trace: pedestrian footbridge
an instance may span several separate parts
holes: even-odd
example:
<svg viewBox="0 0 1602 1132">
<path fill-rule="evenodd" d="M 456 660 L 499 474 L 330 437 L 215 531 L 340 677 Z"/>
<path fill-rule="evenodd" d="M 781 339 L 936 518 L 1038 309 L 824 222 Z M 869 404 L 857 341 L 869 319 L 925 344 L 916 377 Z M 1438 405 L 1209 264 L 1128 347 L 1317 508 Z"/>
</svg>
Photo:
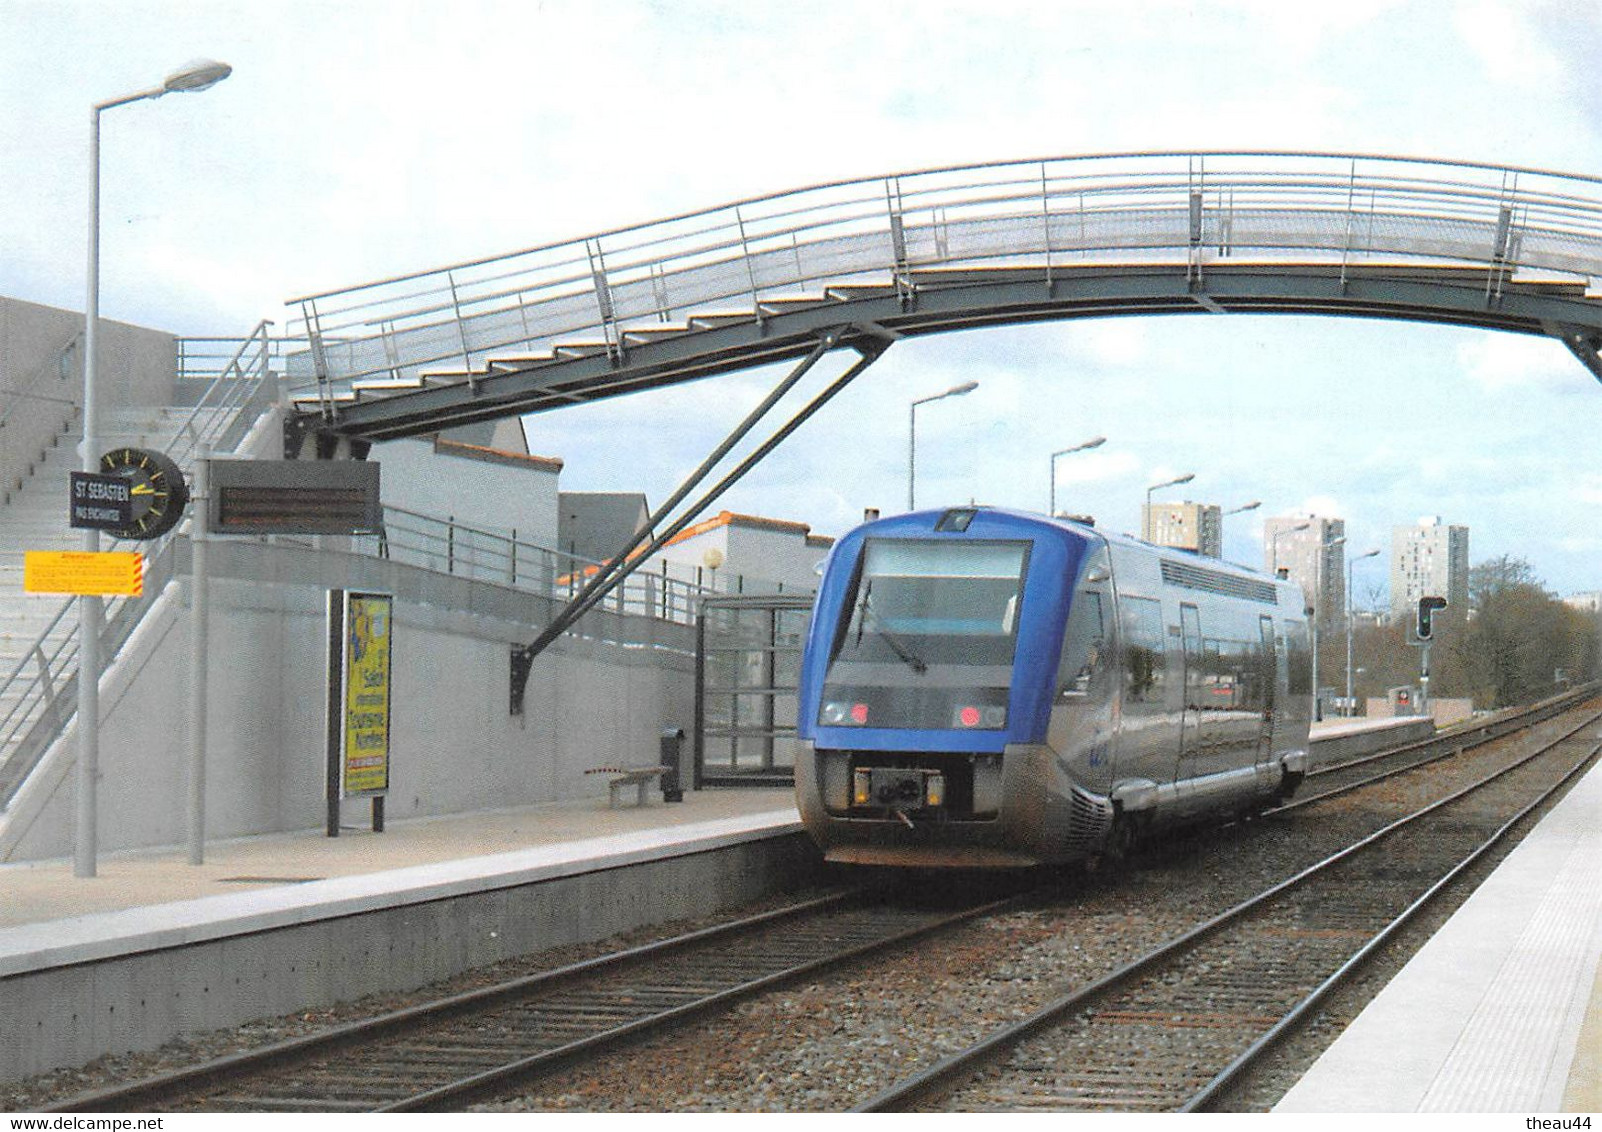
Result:
<svg viewBox="0 0 1602 1132">
<path fill-rule="evenodd" d="M 1130 154 L 1042 159 L 929 170 L 814 186 L 483 260 L 297 299 L 288 366 L 301 438 L 383 440 L 580 403 L 811 354 L 823 343 L 873 355 L 903 337 L 1045 320 L 1135 314 L 1297 313 L 1406 319 L 1554 336 L 1602 380 L 1602 179 L 1493 165 L 1368 155 L 1255 152 Z"/>
</svg>

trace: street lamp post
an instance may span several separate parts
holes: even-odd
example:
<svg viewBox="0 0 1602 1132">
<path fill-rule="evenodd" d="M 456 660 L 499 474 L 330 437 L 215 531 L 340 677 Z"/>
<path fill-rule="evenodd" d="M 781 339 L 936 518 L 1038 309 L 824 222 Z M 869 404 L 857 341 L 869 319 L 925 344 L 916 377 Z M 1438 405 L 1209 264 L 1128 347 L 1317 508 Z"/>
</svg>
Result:
<svg viewBox="0 0 1602 1132">
<path fill-rule="evenodd" d="M 1254 500 L 1222 512 L 1220 519 L 1219 542 L 1221 555 L 1223 551 L 1223 529 L 1222 520 L 1229 516 L 1258 509 L 1261 505 L 1261 500 Z"/>
<path fill-rule="evenodd" d="M 1309 529 L 1311 523 L 1305 522 L 1293 527 L 1283 529 L 1273 534 L 1272 539 L 1271 573 L 1277 577 L 1279 568 L 1279 557 L 1278 550 L 1280 539 L 1288 535 Z"/>
<path fill-rule="evenodd" d="M 99 278 L 100 116 L 103 111 L 137 101 L 159 98 L 168 93 L 202 91 L 230 76 L 231 66 L 210 60 L 198 60 L 169 75 L 160 86 L 96 103 L 92 108 L 90 146 L 90 178 L 88 204 L 88 253 L 84 345 L 83 438 L 80 454 L 82 471 L 99 472 L 97 421 L 97 339 Z M 102 597 L 84 594 L 79 600 L 79 652 L 78 697 L 79 756 L 76 771 L 76 815 L 74 875 L 83 879 L 96 876 L 99 713 L 98 687 L 101 670 Z M 89 552 L 99 552 L 99 532 L 93 528 L 83 531 L 83 549 Z"/>
<path fill-rule="evenodd" d="M 1331 540 L 1321 542 L 1319 552 L 1315 559 L 1313 576 L 1312 655 L 1312 678 L 1314 697 L 1314 722 L 1322 721 L 1322 700 L 1319 682 L 1319 627 L 1322 603 L 1322 567 L 1328 551 L 1345 543 L 1347 538 L 1343 535 Z"/>
<path fill-rule="evenodd" d="M 1059 457 L 1096 448 L 1106 443 L 1106 437 L 1098 436 L 1092 439 L 1075 446 L 1055 452 L 1051 455 L 1050 474 L 1051 478 L 1048 511 L 1048 515 L 1052 517 L 1056 516 L 1055 494 L 1057 478 L 1056 463 Z"/>
<path fill-rule="evenodd" d="M 1146 491 L 1146 501 L 1143 519 L 1143 538 L 1148 542 L 1153 541 L 1154 529 L 1151 512 L 1151 501 L 1152 495 L 1156 490 L 1188 483 L 1194 479 L 1194 473 L 1188 473 L 1148 487 Z"/>
<path fill-rule="evenodd" d="M 1354 677 L 1353 658 L 1354 624 L 1352 595 L 1353 581 L 1353 571 L 1357 561 L 1375 557 L 1381 553 L 1377 547 L 1348 561 L 1348 573 L 1346 621 L 1346 709 L 1343 714 L 1352 715 L 1354 706 Z"/>
<path fill-rule="evenodd" d="M 966 395 L 976 389 L 978 382 L 970 381 L 953 387 L 943 392 L 911 402 L 909 409 L 908 501 L 908 511 L 915 510 L 915 439 L 916 409 L 920 405 L 950 397 Z"/>
</svg>

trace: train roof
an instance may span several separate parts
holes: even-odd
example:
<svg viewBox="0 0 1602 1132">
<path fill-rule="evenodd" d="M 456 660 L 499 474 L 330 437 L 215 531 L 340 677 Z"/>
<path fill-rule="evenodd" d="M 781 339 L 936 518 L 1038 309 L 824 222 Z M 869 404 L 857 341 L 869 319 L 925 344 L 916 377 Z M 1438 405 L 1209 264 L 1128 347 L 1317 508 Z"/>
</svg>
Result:
<svg viewBox="0 0 1602 1132">
<path fill-rule="evenodd" d="M 986 525 L 1016 526 L 1020 529 L 1046 527 L 1069 531 L 1085 537 L 1103 540 L 1110 546 L 1149 556 L 1160 562 L 1170 563 L 1181 573 L 1197 572 L 1232 577 L 1249 584 L 1272 586 L 1278 592 L 1293 591 L 1293 602 L 1301 591 L 1294 582 L 1274 577 L 1254 568 L 1205 556 L 1186 549 L 1151 543 L 1128 534 L 1109 531 L 1095 526 L 1088 520 L 1053 516 L 986 505 L 969 505 L 928 510 L 887 517 L 864 525 L 870 527 L 894 524 L 898 527 L 921 526 L 926 530 L 942 531 L 966 530 L 966 521 L 957 526 L 949 517 L 965 515 L 984 515 L 989 521 Z M 1165 574 L 1174 570 L 1164 567 Z"/>
</svg>

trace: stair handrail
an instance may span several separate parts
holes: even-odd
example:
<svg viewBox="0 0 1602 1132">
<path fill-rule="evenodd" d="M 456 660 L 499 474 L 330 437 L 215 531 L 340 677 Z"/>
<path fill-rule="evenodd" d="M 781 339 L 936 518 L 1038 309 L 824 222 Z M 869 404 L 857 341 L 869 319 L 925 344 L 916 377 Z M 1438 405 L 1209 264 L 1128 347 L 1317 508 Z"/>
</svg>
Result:
<svg viewBox="0 0 1602 1132">
<path fill-rule="evenodd" d="M 516 535 L 515 530 L 494 529 L 446 516 L 433 515 L 397 506 L 383 506 L 383 531 L 357 540 L 358 551 L 396 560 L 405 560 L 446 573 L 525 589 L 565 601 L 581 590 L 588 576 L 606 563 L 538 543 Z M 659 570 L 637 572 L 607 598 L 604 608 L 616 613 L 630 613 L 677 624 L 694 625 L 700 599 L 717 591 L 712 581 L 706 580 L 704 567 L 662 559 Z M 725 589 L 784 592 L 783 583 L 724 572 L 721 580 Z M 673 576 L 675 567 L 688 577 Z"/>
<path fill-rule="evenodd" d="M 64 407 L 59 413 L 46 415 L 42 410 L 23 427 L 32 431 L 24 439 L 23 452 L 45 448 L 64 432 L 78 409 L 78 399 L 72 396 L 62 397 L 50 396 L 40 391 L 52 380 L 65 381 L 70 375 L 65 364 L 73 352 L 81 348 L 83 332 L 80 327 L 74 331 L 62 345 L 50 352 L 33 373 L 15 388 L 4 391 L 5 401 L 0 406 L 0 498 L 8 498 L 13 478 L 20 481 L 27 474 L 19 469 L 22 461 L 13 466 L 6 451 L 7 427 L 20 422 L 14 420 L 22 410 L 46 403 Z M 41 420 L 47 422 L 44 430 L 38 427 Z"/>
<path fill-rule="evenodd" d="M 70 596 L 64 600 L 14 668 L 0 683 L 0 701 L 10 697 L 13 701 L 0 717 L 0 751 L 7 751 L 0 764 L 0 813 L 49 744 L 74 713 L 79 626 L 73 622 L 64 633 L 58 632 L 78 600 Z M 202 442 L 212 442 L 217 451 L 231 451 L 255 416 L 246 412 L 270 386 L 271 320 L 262 320 L 245 338 L 162 448 L 184 471 L 189 471 Z M 113 597 L 106 601 L 102 656 L 110 660 L 171 576 L 171 552 L 175 531 L 140 547 L 146 556 L 145 595 L 139 598 Z M 128 540 L 110 539 L 109 548 L 128 548 Z M 26 670 L 42 661 L 44 669 L 29 677 Z M 210 410 L 207 421 L 195 427 L 201 411 Z"/>
<path fill-rule="evenodd" d="M 44 396 L 33 391 L 52 377 L 63 381 L 67 375 L 62 372 L 63 359 L 80 346 L 84 331 L 80 327 L 60 347 L 50 352 L 47 361 L 40 364 L 31 377 L 22 384 L 5 392 L 9 399 L 4 405 L 0 405 L 0 428 L 4 428 L 23 400 L 40 400 L 77 406 L 78 402 L 76 398 L 59 398 Z"/>
<path fill-rule="evenodd" d="M 187 470 L 202 441 L 221 451 L 233 448 L 222 439 L 232 428 L 242 432 L 251 422 L 237 419 L 230 411 L 245 407 L 256 393 L 265 388 L 269 376 L 274 341 L 269 333 L 274 321 L 263 319 L 243 338 L 229 360 L 223 365 L 181 423 L 175 429 L 164 450 L 169 457 Z M 194 424 L 204 411 L 209 415 L 207 421 L 197 429 Z M 248 359 L 245 352 L 253 346 L 255 350 Z M 203 339 L 207 341 L 232 341 L 220 339 Z"/>
</svg>

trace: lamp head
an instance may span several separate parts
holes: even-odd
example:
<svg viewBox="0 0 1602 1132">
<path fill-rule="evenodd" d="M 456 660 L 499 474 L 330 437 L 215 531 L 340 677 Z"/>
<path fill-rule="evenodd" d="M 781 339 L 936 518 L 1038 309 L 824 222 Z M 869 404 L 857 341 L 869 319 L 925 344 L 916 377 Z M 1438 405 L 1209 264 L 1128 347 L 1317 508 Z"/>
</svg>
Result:
<svg viewBox="0 0 1602 1132">
<path fill-rule="evenodd" d="M 163 92 L 196 92 L 205 90 L 227 78 L 233 72 L 230 65 L 212 60 L 198 59 L 191 62 L 167 76 L 163 83 Z"/>
</svg>

